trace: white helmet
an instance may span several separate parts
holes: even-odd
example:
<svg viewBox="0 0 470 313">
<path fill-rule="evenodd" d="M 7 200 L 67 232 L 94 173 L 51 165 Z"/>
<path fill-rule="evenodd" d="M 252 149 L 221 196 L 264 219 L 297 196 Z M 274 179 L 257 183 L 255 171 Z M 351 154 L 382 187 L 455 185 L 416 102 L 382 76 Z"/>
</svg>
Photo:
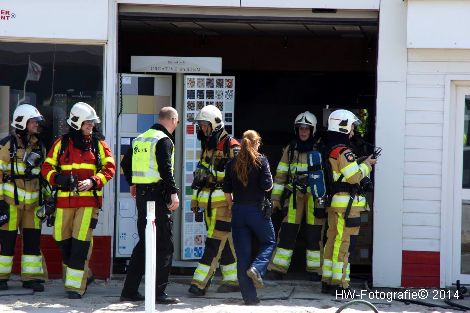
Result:
<svg viewBox="0 0 470 313">
<path fill-rule="evenodd" d="M 212 131 L 216 131 L 223 127 L 224 127 L 224 125 L 221 112 L 218 108 L 213 105 L 208 105 L 204 107 L 203 107 L 197 115 L 195 119 L 196 122 L 203 121 L 209 122 L 211 124 L 212 130 Z"/>
<path fill-rule="evenodd" d="M 68 125 L 76 130 L 80 130 L 81 126 L 84 121 L 92 121 L 96 123 L 100 123 L 100 120 L 95 111 L 89 104 L 82 102 L 77 102 L 71 109 L 70 114 L 67 120 Z"/>
<path fill-rule="evenodd" d="M 317 120 L 314 114 L 308 111 L 306 111 L 304 112 L 299 114 L 295 119 L 295 127 L 298 125 L 305 125 L 309 126 L 313 128 L 312 134 L 312 136 L 316 129 L 317 121 Z"/>
<path fill-rule="evenodd" d="M 351 133 L 352 125 L 359 125 L 361 122 L 353 113 L 347 110 L 341 109 L 333 112 L 329 115 L 328 122 L 328 131 L 338 132 L 347 134 Z"/>
<path fill-rule="evenodd" d="M 25 130 L 27 125 L 28 120 L 32 119 L 39 122 L 44 120 L 43 116 L 41 114 L 37 109 L 37 108 L 29 104 L 20 104 L 15 110 L 13 115 L 13 119 L 11 125 L 12 126 L 17 129 L 21 130 Z"/>
</svg>

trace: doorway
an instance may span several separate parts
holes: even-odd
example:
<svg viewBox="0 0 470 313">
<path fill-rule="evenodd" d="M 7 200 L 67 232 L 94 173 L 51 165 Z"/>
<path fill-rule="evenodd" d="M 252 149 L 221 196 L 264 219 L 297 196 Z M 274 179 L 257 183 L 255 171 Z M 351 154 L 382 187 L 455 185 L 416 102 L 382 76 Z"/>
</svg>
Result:
<svg viewBox="0 0 470 313">
<path fill-rule="evenodd" d="M 119 15 L 119 40 L 118 51 L 119 73 L 130 72 L 130 60 L 133 55 L 201 57 L 222 57 L 223 76 L 233 76 L 236 80 L 233 135 L 239 139 L 244 130 L 256 129 L 263 138 L 263 152 L 268 158 L 274 172 L 281 156 L 282 148 L 288 144 L 294 133 L 293 121 L 299 113 L 309 110 L 317 116 L 319 130 L 325 130 L 326 119 L 330 111 L 325 109 L 346 108 L 356 112 L 365 108 L 368 114 L 366 140 L 373 143 L 375 136 L 375 107 L 377 74 L 378 12 L 340 11 L 313 14 L 311 10 L 259 10 L 225 9 L 215 10 L 187 8 L 176 9 L 146 6 L 134 7 L 122 6 Z M 360 272 L 371 273 L 372 251 L 372 216 L 364 216 L 363 234 L 352 265 L 365 268 Z M 305 238 L 299 235 L 297 249 L 292 260 L 291 271 L 302 273 L 305 267 Z M 175 233 L 179 231 L 180 225 L 175 225 Z"/>
<path fill-rule="evenodd" d="M 462 86 L 457 87 L 455 106 L 455 136 L 454 183 L 453 234 L 453 260 L 452 281 L 460 280 L 463 284 L 470 284 L 470 122 L 470 87 Z"/>
</svg>

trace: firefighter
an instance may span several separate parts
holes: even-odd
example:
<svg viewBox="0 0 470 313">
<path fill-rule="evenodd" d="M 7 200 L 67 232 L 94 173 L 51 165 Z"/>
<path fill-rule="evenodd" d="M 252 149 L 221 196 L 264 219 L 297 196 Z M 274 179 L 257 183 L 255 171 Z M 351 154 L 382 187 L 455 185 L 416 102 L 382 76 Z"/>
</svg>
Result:
<svg viewBox="0 0 470 313">
<path fill-rule="evenodd" d="M 45 148 L 39 137 L 39 123 L 44 120 L 42 115 L 34 106 L 27 104 L 21 104 L 14 110 L 12 125 L 13 129 L 10 135 L 0 141 L 0 253 L 0 290 L 7 290 L 12 267 L 17 233 L 19 228 L 22 237 L 21 278 L 23 288 L 28 288 L 40 292 L 45 290 L 43 284 L 47 276 L 47 272 L 43 256 L 40 247 L 41 227 L 42 223 L 35 213 L 40 209 L 43 195 L 42 182 L 40 175 L 40 167 L 46 154 Z"/>
<path fill-rule="evenodd" d="M 367 203 L 361 185 L 371 182 L 369 176 L 376 161 L 369 155 L 363 162 L 359 161 L 353 153 L 350 146 L 350 139 L 354 134 L 355 125 L 359 125 L 360 121 L 352 112 L 345 110 L 336 110 L 330 114 L 328 121 L 328 129 L 326 139 L 326 145 L 330 167 L 332 183 L 330 194 L 332 196 L 330 205 L 328 207 L 328 223 L 327 240 L 324 250 L 324 257 L 322 269 L 322 293 L 328 293 L 335 294 L 349 289 L 350 272 L 349 255 L 353 251 L 360 227 L 360 212 L 367 209 Z"/>
<path fill-rule="evenodd" d="M 201 142 L 202 153 L 195 172 L 192 186 L 193 192 L 191 207 L 195 215 L 195 220 L 199 222 L 205 221 L 207 229 L 207 236 L 203 255 L 194 273 L 189 291 L 194 296 L 203 296 L 208 288 L 213 275 L 219 262 L 221 267 L 222 281 L 217 291 L 222 292 L 239 291 L 237 276 L 236 258 L 231 233 L 231 212 L 222 190 L 226 163 L 236 155 L 240 148 L 238 141 L 231 137 L 224 128 L 221 111 L 213 105 L 206 105 L 198 114 L 195 120 L 198 125 L 198 138 Z"/>
<path fill-rule="evenodd" d="M 64 134 L 54 142 L 42 167 L 41 173 L 46 180 L 57 189 L 57 197 L 53 236 L 61 251 L 63 262 L 65 288 L 68 299 L 81 299 L 86 290 L 88 271 L 88 263 L 92 248 L 92 234 L 97 224 L 99 212 L 102 204 L 102 188 L 113 178 L 115 171 L 115 163 L 110 150 L 102 135 L 98 133 L 95 126 L 100 120 L 95 111 L 91 106 L 83 102 L 77 102 L 71 109 L 67 122 L 70 127 L 68 134 Z"/>
<path fill-rule="evenodd" d="M 278 237 L 278 244 L 268 268 L 268 279 L 280 279 L 288 272 L 301 222 L 305 218 L 306 226 L 306 270 L 310 275 L 310 279 L 314 281 L 320 281 L 322 246 L 322 235 L 326 220 L 325 208 L 320 206 L 319 201 L 313 196 L 307 179 L 308 175 L 307 153 L 317 149 L 317 140 L 315 136 L 317 121 L 316 116 L 307 110 L 297 116 L 294 123 L 295 139 L 285 147 L 280 161 L 277 167 L 273 190 L 271 196 L 274 210 L 287 209 L 287 213 L 282 222 Z"/>
</svg>

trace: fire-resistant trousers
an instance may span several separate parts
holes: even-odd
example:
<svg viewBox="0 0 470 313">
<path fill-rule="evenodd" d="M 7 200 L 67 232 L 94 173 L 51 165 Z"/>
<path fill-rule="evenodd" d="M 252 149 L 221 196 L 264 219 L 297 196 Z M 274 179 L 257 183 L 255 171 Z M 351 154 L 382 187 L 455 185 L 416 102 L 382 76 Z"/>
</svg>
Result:
<svg viewBox="0 0 470 313">
<path fill-rule="evenodd" d="M 63 274 L 65 282 L 65 290 L 77 292 L 81 295 L 85 294 L 87 280 L 89 271 L 88 266 L 89 259 L 91 255 L 92 243 L 92 235 L 98 221 L 99 208 L 93 207 L 81 207 L 77 208 L 57 208 L 55 215 L 54 231 L 53 235 L 56 242 L 60 248 L 63 260 Z"/>
<path fill-rule="evenodd" d="M 47 280 L 47 270 L 44 258 L 41 252 L 40 247 L 41 227 L 42 225 L 41 220 L 36 217 L 36 212 L 40 207 L 26 210 L 10 204 L 9 209 L 9 222 L 0 227 L 0 280 L 8 280 L 11 274 L 17 234 L 19 229 L 21 235 L 23 248 L 21 260 L 21 281 L 43 280 Z"/>
<path fill-rule="evenodd" d="M 159 185 L 137 185 L 137 198 L 136 196 L 138 214 L 137 225 L 139 240 L 136 246 L 134 247 L 129 265 L 127 269 L 127 273 L 123 289 L 121 295 L 126 297 L 133 296 L 137 294 L 140 283 L 145 272 L 145 234 L 147 210 L 147 201 L 155 201 L 156 229 L 156 283 L 155 292 L 156 296 L 160 296 L 166 289 L 171 268 L 173 252 L 174 250 L 172 234 L 172 227 L 173 221 L 170 212 L 164 203 L 162 193 L 162 187 L 160 183 Z"/>
<path fill-rule="evenodd" d="M 323 249 L 323 235 L 326 218 L 321 217 L 316 217 L 315 210 L 322 210 L 315 208 L 314 201 L 312 194 L 308 192 L 304 194 L 298 191 L 296 194 L 296 206 L 294 206 L 294 193 L 289 197 L 288 212 L 284 218 L 279 231 L 277 248 L 274 252 L 273 257 L 268 267 L 268 270 L 283 273 L 287 273 L 290 265 L 298 234 L 302 220 L 305 215 L 306 221 L 306 270 L 311 273 L 315 272 L 321 274 L 321 270 Z"/>
<path fill-rule="evenodd" d="M 191 283 L 201 289 L 206 288 L 216 269 L 219 262 L 221 267 L 222 279 L 221 284 L 230 285 L 238 285 L 237 276 L 237 266 L 231 231 L 231 211 L 228 205 L 209 209 L 204 212 L 204 216 L 207 228 L 207 237 L 205 241 L 205 247 L 203 255 L 194 273 Z"/>
<path fill-rule="evenodd" d="M 356 240 L 361 226 L 347 227 L 344 215 L 345 209 L 329 208 L 328 211 L 328 222 L 327 241 L 324 250 L 324 257 L 322 271 L 323 272 L 322 281 L 330 285 L 339 287 L 348 288 L 350 279 L 350 272 L 349 255 L 354 249 Z M 349 217 L 352 218 L 360 218 L 360 211 L 353 208 L 350 212 Z"/>
</svg>

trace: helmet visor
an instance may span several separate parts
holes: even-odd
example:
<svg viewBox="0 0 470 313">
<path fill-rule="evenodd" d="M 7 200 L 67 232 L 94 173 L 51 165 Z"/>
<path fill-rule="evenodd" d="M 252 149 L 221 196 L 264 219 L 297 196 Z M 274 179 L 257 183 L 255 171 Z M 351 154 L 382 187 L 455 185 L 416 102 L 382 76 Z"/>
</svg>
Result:
<svg viewBox="0 0 470 313">
<path fill-rule="evenodd" d="M 46 120 L 42 117 L 44 116 L 39 116 L 31 118 L 27 121 L 39 122 L 37 123 L 42 122 Z"/>
<path fill-rule="evenodd" d="M 353 122 L 353 125 L 358 126 L 362 123 L 362 121 L 356 117 L 355 118 Z"/>
<path fill-rule="evenodd" d="M 96 119 L 86 120 L 83 122 L 91 122 L 95 124 L 97 124 L 101 123 L 101 120 L 98 118 L 94 118 Z"/>
</svg>

